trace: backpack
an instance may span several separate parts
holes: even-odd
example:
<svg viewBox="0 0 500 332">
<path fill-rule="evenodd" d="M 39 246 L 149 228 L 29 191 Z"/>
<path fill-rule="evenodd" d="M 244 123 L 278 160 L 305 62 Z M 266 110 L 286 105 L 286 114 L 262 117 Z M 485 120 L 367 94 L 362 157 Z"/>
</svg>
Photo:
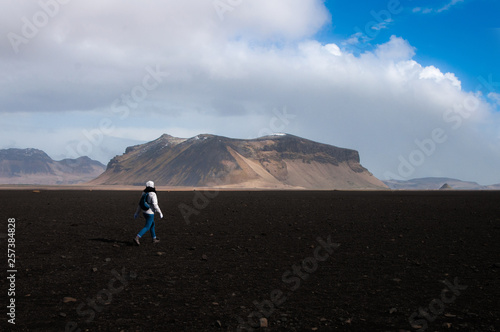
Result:
<svg viewBox="0 0 500 332">
<path fill-rule="evenodd" d="M 140 206 L 142 210 L 148 210 L 150 209 L 150 205 L 147 201 L 149 196 L 149 193 L 143 193 L 139 202 L 139 206 Z"/>
</svg>

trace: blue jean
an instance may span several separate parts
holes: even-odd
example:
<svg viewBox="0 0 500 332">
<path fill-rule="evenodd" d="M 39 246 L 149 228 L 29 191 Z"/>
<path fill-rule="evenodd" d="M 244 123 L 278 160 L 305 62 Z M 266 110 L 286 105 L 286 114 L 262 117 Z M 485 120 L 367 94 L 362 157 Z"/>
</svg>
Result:
<svg viewBox="0 0 500 332">
<path fill-rule="evenodd" d="M 155 229 L 154 214 L 149 214 L 143 213 L 143 217 L 144 216 L 146 220 L 146 224 L 144 228 L 138 233 L 139 237 L 142 237 L 149 229 L 152 237 L 152 238 L 156 238 Z"/>
</svg>

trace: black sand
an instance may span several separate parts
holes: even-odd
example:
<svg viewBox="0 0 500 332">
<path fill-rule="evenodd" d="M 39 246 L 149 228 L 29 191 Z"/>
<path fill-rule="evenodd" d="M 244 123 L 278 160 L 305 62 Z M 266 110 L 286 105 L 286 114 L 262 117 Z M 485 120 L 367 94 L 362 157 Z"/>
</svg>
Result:
<svg viewBox="0 0 500 332">
<path fill-rule="evenodd" d="M 161 243 L 152 245 L 149 233 L 144 236 L 140 247 L 133 246 L 131 240 L 143 226 L 144 218 L 132 219 L 141 192 L 113 191 L 42 191 L 38 194 L 31 191 L 0 191 L 0 241 L 3 252 L 1 287 L 2 309 L 0 330 L 37 331 L 218 331 L 250 330 L 259 324 L 259 317 L 266 317 L 269 325 L 268 331 L 417 331 L 410 321 L 428 331 L 498 331 L 500 327 L 500 192 L 222 192 L 218 193 L 186 192 L 159 192 L 160 205 L 165 215 L 164 220 L 156 219 L 156 230 Z M 8 324 L 7 239 L 7 218 L 16 218 L 16 326 Z M 182 202 L 186 211 L 194 212 L 187 223 L 179 209 Z M 341 245 L 324 245 L 330 241 Z"/>
</svg>

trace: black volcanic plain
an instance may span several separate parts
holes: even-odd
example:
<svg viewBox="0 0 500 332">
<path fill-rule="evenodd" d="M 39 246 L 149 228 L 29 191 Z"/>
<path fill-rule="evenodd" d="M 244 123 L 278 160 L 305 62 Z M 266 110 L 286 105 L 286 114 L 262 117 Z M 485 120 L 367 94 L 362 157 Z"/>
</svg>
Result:
<svg viewBox="0 0 500 332">
<path fill-rule="evenodd" d="M 421 308 L 427 312 L 428 319 L 416 316 L 413 321 L 428 322 L 427 331 L 497 331 L 500 327 L 499 280 L 500 218 L 500 192 L 411 192 L 313 191 L 171 192 L 161 191 L 157 194 L 166 219 L 157 221 L 156 230 L 162 242 L 153 245 L 147 233 L 140 247 L 133 246 L 131 240 L 145 221 L 132 219 L 141 191 L 56 191 L 0 190 L 1 220 L 0 240 L 5 253 L 6 247 L 7 218 L 16 218 L 16 327 L 8 325 L 6 313 L 6 256 L 2 261 L 2 313 L 0 317 L 0 330 L 33 331 L 203 331 L 236 331 L 239 324 L 243 332 L 258 324 L 259 313 L 268 319 L 268 331 L 417 331 L 409 324 L 410 317 Z M 318 237 L 326 242 L 328 238 L 341 246 L 330 252 L 318 247 Z M 180 203 L 192 208 L 188 224 L 179 209 Z M 456 293 L 442 290 L 448 286 L 444 282 L 457 285 Z M 446 303 L 440 302 L 444 293 Z"/>
</svg>

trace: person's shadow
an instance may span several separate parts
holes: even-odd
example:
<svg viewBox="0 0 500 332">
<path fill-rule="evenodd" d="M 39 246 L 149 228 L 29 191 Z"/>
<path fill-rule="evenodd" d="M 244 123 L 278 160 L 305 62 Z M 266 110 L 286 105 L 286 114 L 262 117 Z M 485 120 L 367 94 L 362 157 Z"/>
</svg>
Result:
<svg viewBox="0 0 500 332">
<path fill-rule="evenodd" d="M 118 244 L 120 244 L 128 246 L 132 246 L 134 245 L 132 241 L 115 240 L 102 238 L 94 238 L 89 240 L 93 241 L 109 243 Z"/>
</svg>

